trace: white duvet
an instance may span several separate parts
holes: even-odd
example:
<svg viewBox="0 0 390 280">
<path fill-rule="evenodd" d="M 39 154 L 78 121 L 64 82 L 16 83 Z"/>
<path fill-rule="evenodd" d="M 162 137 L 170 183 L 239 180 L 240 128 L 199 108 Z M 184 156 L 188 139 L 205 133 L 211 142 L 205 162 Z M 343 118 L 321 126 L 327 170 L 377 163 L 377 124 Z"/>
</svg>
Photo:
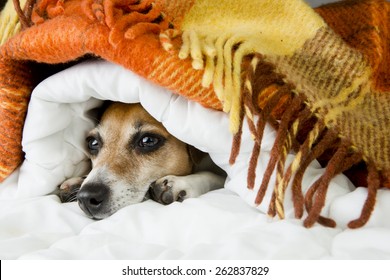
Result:
<svg viewBox="0 0 390 280">
<path fill-rule="evenodd" d="M 309 229 L 303 228 L 302 221 L 293 218 L 290 193 L 286 197 L 286 220 L 270 219 L 266 214 L 272 189 L 268 191 L 263 203 L 256 208 L 253 203 L 256 192 L 246 189 L 247 168 L 253 145 L 248 129 L 244 129 L 241 152 L 234 166 L 228 164 L 232 139 L 228 126 L 228 116 L 221 112 L 212 111 L 152 84 L 119 66 L 102 61 L 90 61 L 75 66 L 48 78 L 36 87 L 32 95 L 23 135 L 23 148 L 26 154 L 26 159 L 20 169 L 0 185 L 0 259 L 390 259 L 390 191 L 380 190 L 375 210 L 368 224 L 363 228 L 355 230 L 346 229 L 346 223 L 358 217 L 366 196 L 366 188 L 354 188 L 346 177 L 341 175 L 335 178 L 330 186 L 323 214 L 336 220 L 339 227 L 332 229 L 317 225 Z M 95 125 L 89 116 L 91 111 L 107 99 L 131 103 L 139 102 L 176 137 L 209 153 L 214 161 L 227 172 L 228 176 L 224 189 L 211 192 L 197 198 L 166 206 L 150 201 L 125 207 L 105 220 L 95 221 L 86 217 L 76 203 L 61 204 L 57 196 L 50 194 L 65 178 L 87 173 L 89 164 L 84 151 L 85 133 Z M 267 163 L 274 138 L 273 130 L 268 127 L 265 133 L 257 171 L 258 186 Z M 317 163 L 312 163 L 306 174 L 302 185 L 308 186 L 324 172 Z"/>
</svg>

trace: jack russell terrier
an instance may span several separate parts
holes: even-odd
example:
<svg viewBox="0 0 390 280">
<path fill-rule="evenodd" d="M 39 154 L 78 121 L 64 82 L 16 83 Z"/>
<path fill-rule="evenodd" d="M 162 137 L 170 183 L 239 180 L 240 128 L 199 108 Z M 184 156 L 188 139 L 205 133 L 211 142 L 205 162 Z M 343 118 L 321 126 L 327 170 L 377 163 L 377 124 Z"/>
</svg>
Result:
<svg viewBox="0 0 390 280">
<path fill-rule="evenodd" d="M 224 172 L 212 163 L 208 155 L 182 142 L 173 136 L 139 104 L 111 103 L 104 112 L 99 124 L 88 135 L 86 139 L 89 156 L 92 162 L 92 169 L 87 176 L 68 179 L 59 187 L 59 195 L 62 202 L 78 201 L 80 208 L 90 217 L 94 219 L 101 219 L 106 218 L 125 206 L 141 202 L 149 198 L 163 204 L 169 204 L 175 201 L 183 201 L 184 199 L 197 197 L 209 191 L 223 187 L 225 176 Z"/>
</svg>

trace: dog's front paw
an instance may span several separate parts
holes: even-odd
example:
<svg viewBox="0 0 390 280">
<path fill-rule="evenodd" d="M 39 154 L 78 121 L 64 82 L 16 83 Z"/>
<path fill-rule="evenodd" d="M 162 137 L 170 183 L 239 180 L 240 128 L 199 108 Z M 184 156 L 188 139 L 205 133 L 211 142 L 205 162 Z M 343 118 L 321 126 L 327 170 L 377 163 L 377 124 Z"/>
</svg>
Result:
<svg viewBox="0 0 390 280">
<path fill-rule="evenodd" d="M 176 201 L 182 202 L 187 196 L 187 192 L 185 189 L 185 185 L 183 185 L 183 181 L 179 177 L 175 176 L 166 176 L 156 181 L 151 184 L 149 192 L 152 199 L 160 203 L 165 205 L 170 204 Z"/>
<path fill-rule="evenodd" d="M 71 178 L 65 181 L 59 186 L 58 195 L 62 203 L 68 202 L 72 202 L 77 200 L 77 193 L 79 192 L 81 185 L 86 177 L 74 177 L 76 178 Z"/>
</svg>

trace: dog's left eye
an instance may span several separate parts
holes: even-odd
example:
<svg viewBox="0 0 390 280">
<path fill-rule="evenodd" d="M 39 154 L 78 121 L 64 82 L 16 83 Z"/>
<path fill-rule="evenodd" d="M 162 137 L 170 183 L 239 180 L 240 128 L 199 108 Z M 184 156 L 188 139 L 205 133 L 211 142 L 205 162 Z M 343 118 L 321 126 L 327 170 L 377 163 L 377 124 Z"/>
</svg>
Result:
<svg viewBox="0 0 390 280">
<path fill-rule="evenodd" d="M 138 152 L 142 154 L 146 154 L 155 151 L 164 145 L 165 139 L 163 136 L 152 133 L 140 133 L 134 137 L 132 141 L 131 147 L 132 147 Z"/>
<path fill-rule="evenodd" d="M 146 136 L 142 138 L 141 139 L 139 142 L 139 146 L 143 148 L 151 148 L 158 144 L 160 141 L 160 139 L 156 137 L 150 136 Z"/>
</svg>

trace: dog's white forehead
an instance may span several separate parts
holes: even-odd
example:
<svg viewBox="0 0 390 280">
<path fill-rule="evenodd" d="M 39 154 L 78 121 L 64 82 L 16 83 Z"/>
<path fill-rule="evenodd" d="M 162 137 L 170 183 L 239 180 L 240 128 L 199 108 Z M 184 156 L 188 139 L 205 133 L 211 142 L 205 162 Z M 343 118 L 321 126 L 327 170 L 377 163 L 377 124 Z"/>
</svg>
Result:
<svg viewBox="0 0 390 280">
<path fill-rule="evenodd" d="M 169 135 L 165 128 L 138 104 L 114 104 L 108 108 L 102 118 L 101 123 L 97 127 L 95 131 L 112 140 L 128 139 L 133 135 L 139 132 L 145 131 L 159 133 L 165 136 Z"/>
</svg>

